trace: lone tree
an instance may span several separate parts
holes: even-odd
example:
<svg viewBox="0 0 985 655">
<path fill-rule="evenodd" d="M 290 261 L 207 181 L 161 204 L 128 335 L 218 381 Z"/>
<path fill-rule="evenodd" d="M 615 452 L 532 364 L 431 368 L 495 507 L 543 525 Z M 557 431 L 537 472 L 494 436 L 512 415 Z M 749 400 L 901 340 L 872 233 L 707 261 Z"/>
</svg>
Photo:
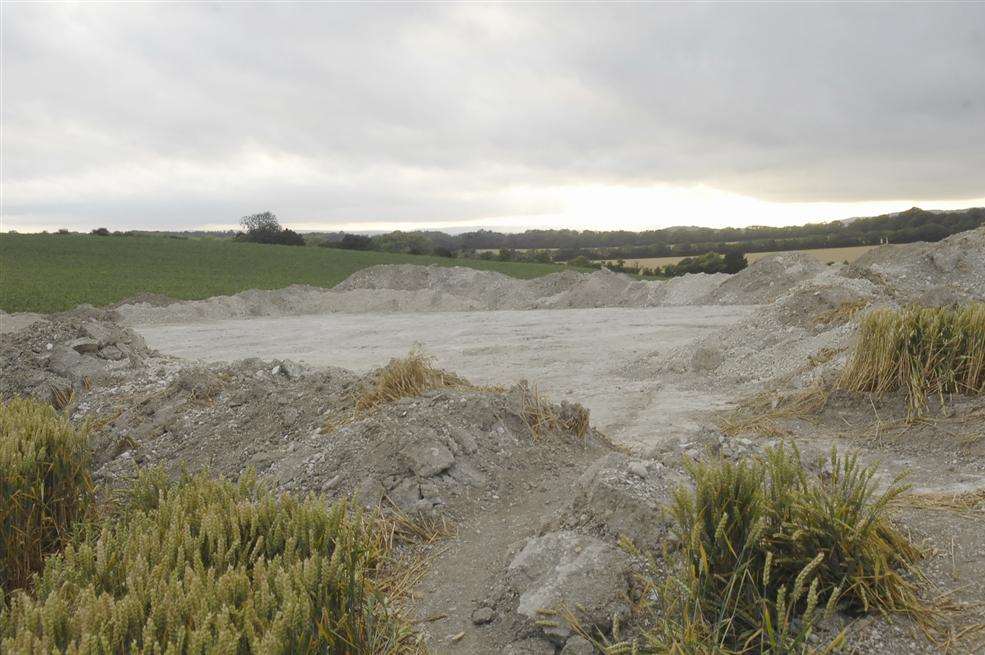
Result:
<svg viewBox="0 0 985 655">
<path fill-rule="evenodd" d="M 289 229 L 282 228 L 275 214 L 268 211 L 243 217 L 240 221 L 245 233 L 239 236 L 240 240 L 259 243 L 304 246 L 305 242 L 301 235 Z"/>
<path fill-rule="evenodd" d="M 244 216 L 240 222 L 244 230 L 248 234 L 254 234 L 260 232 L 270 232 L 275 233 L 281 231 L 281 226 L 275 214 L 266 210 L 265 212 Z"/>
<path fill-rule="evenodd" d="M 723 272 L 733 274 L 742 270 L 748 266 L 748 261 L 745 256 L 740 250 L 730 249 L 725 253 L 724 260 L 724 265 Z"/>
</svg>

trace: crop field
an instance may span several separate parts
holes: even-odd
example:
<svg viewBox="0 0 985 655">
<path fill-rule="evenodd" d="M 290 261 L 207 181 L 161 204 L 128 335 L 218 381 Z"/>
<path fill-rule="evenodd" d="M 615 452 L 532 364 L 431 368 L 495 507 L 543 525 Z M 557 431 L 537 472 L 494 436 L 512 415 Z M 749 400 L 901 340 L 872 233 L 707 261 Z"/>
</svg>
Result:
<svg viewBox="0 0 985 655">
<path fill-rule="evenodd" d="M 138 293 L 157 293 L 184 300 L 236 293 L 248 289 L 274 289 L 296 284 L 332 287 L 359 269 L 382 264 L 433 264 L 441 266 L 460 266 L 496 271 L 518 278 L 532 278 L 563 270 L 560 265 L 455 259 L 386 253 L 244 243 L 215 239 L 180 239 L 152 236 L 21 235 L 0 234 L 0 308 L 8 312 L 49 312 L 66 310 L 84 302 L 97 306 L 111 304 Z"/>
<path fill-rule="evenodd" d="M 811 255 L 823 263 L 848 261 L 852 262 L 866 252 L 877 246 L 853 246 L 847 247 L 816 249 L 808 249 L 795 251 Z M 663 266 L 669 264 L 675 264 L 682 260 L 684 256 L 670 256 L 666 257 L 626 259 L 626 264 L 638 264 L 645 267 Z M 773 252 L 764 252 L 746 253 L 747 260 L 751 263 L 778 252 L 791 252 L 789 251 L 777 251 Z"/>
</svg>

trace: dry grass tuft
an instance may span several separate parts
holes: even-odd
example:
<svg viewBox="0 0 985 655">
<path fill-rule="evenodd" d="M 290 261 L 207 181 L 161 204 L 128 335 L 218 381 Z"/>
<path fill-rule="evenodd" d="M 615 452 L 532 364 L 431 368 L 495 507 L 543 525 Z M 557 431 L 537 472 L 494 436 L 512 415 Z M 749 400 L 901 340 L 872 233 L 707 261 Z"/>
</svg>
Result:
<svg viewBox="0 0 985 655">
<path fill-rule="evenodd" d="M 855 301 L 842 303 L 837 307 L 827 311 L 819 313 L 814 317 L 813 321 L 814 327 L 838 325 L 845 323 L 870 303 L 869 299 L 860 299 Z"/>
<path fill-rule="evenodd" d="M 92 483 L 89 470 L 90 456 L 85 433 L 76 431 L 69 422 L 49 405 L 29 400 L 15 399 L 0 405 L 0 590 L 7 592 L 28 586 L 32 574 L 41 568 L 44 556 L 60 549 L 69 539 L 71 530 L 76 522 L 86 517 L 92 506 Z"/>
<path fill-rule="evenodd" d="M 541 395 L 536 388 L 525 388 L 520 398 L 521 408 L 521 416 L 536 438 L 555 433 L 569 433 L 579 438 L 583 438 L 587 435 L 590 428 L 590 418 L 589 411 L 579 404 L 561 403 L 559 410 Z"/>
<path fill-rule="evenodd" d="M 389 403 L 405 397 L 414 397 L 432 389 L 472 387 L 471 383 L 456 374 L 439 369 L 434 366 L 432 357 L 415 348 L 405 358 L 393 359 L 377 373 L 373 386 L 361 394 L 356 400 L 355 408 L 357 413 L 364 412 L 382 404 Z"/>
<path fill-rule="evenodd" d="M 50 403 L 55 409 L 60 411 L 64 410 L 73 404 L 75 400 L 75 391 L 70 387 L 62 387 L 50 386 Z"/>
<path fill-rule="evenodd" d="M 382 405 L 393 402 L 402 398 L 418 396 L 430 390 L 445 388 L 462 388 L 479 389 L 460 376 L 435 367 L 433 358 L 418 348 L 413 348 L 405 358 L 392 358 L 386 366 L 377 371 L 371 386 L 365 389 L 355 397 L 354 405 L 350 412 L 326 417 L 321 430 L 325 435 L 350 423 L 357 418 Z M 497 388 L 489 390 L 503 391 Z"/>
<path fill-rule="evenodd" d="M 732 437 L 744 434 L 755 434 L 772 438 L 785 436 L 791 432 L 782 426 L 782 421 L 797 420 L 812 420 L 823 410 L 827 403 L 829 392 L 820 385 L 815 385 L 806 389 L 782 396 L 777 396 L 768 392 L 761 393 L 745 400 L 732 412 L 719 420 L 719 426 L 723 433 Z"/>
<path fill-rule="evenodd" d="M 973 303 L 959 308 L 909 308 L 899 311 L 885 309 L 872 312 L 862 321 L 857 343 L 848 365 L 837 383 L 838 387 L 850 391 L 884 393 L 902 390 L 907 394 L 910 415 L 919 416 L 926 411 L 928 395 L 938 395 L 943 403 L 945 394 L 956 393 L 971 395 L 985 393 L 985 303 Z"/>
</svg>

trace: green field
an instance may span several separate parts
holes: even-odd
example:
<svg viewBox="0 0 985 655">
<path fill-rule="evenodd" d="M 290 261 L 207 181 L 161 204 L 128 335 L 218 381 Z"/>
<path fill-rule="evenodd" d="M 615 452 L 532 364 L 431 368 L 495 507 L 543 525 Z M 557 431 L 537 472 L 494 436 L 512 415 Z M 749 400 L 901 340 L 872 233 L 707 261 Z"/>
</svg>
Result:
<svg viewBox="0 0 985 655">
<path fill-rule="evenodd" d="M 107 305 L 141 292 L 161 293 L 177 299 L 198 299 L 250 289 L 276 289 L 299 283 L 329 288 L 359 269 L 380 264 L 434 264 L 442 266 L 461 266 L 496 271 L 518 278 L 532 278 L 563 270 L 561 265 L 485 261 L 307 247 L 251 244 L 218 239 L 180 239 L 152 236 L 28 235 L 2 234 L 0 238 L 0 309 L 10 312 L 51 312 L 69 309 L 79 304 Z"/>
</svg>

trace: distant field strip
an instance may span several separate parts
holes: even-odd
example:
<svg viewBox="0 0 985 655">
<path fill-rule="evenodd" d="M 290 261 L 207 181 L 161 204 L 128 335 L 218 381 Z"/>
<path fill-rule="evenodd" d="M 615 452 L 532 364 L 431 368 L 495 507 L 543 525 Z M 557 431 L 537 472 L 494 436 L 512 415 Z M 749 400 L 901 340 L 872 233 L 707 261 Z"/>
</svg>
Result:
<svg viewBox="0 0 985 655">
<path fill-rule="evenodd" d="M 778 252 L 802 252 L 812 256 L 824 263 L 845 261 L 852 262 L 866 252 L 878 246 L 854 246 L 848 247 L 817 249 L 809 249 L 793 251 L 782 251 L 746 253 L 747 260 L 751 263 Z M 684 256 L 675 256 L 671 257 L 637 258 L 624 260 L 628 264 L 637 264 L 649 268 L 671 264 L 675 264 L 685 258 Z M 602 261 L 616 261 L 611 259 Z"/>
<path fill-rule="evenodd" d="M 152 236 L 30 235 L 0 234 L 0 309 L 10 312 L 51 312 L 69 309 L 79 304 L 108 305 L 141 292 L 164 294 L 177 299 L 196 299 L 235 293 L 248 289 L 279 289 L 296 283 L 330 288 L 359 269 L 382 264 L 433 264 L 443 266 L 458 266 L 497 271 L 520 279 L 534 278 L 565 269 L 560 265 L 472 260 L 308 247 L 250 244 L 217 239 L 180 239 Z"/>
</svg>

